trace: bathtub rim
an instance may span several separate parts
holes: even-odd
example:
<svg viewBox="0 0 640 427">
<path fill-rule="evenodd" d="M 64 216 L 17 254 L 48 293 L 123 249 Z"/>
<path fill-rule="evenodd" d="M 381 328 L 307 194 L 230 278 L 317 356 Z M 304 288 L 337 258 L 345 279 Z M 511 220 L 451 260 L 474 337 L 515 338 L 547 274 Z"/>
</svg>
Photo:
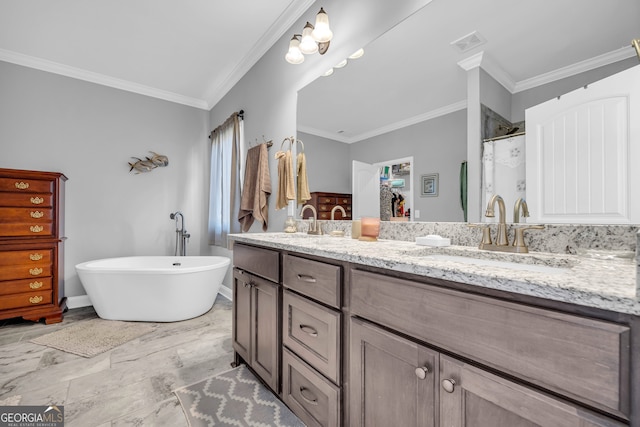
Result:
<svg viewBox="0 0 640 427">
<path fill-rule="evenodd" d="M 129 256 L 105 258 L 86 261 L 75 265 L 75 270 L 89 273 L 112 274 L 185 274 L 194 273 L 212 270 L 219 268 L 228 268 L 231 262 L 230 257 L 220 256 L 182 256 L 160 255 L 156 256 L 152 255 L 144 256 Z M 167 267 L 144 267 L 140 265 L 126 267 L 121 265 L 113 265 L 107 266 L 93 265 L 99 263 L 112 262 L 116 262 L 120 260 L 147 259 L 150 258 L 165 258 L 173 261 L 187 258 L 192 259 L 208 259 L 218 261 L 201 265 L 177 266 L 171 265 Z"/>
</svg>

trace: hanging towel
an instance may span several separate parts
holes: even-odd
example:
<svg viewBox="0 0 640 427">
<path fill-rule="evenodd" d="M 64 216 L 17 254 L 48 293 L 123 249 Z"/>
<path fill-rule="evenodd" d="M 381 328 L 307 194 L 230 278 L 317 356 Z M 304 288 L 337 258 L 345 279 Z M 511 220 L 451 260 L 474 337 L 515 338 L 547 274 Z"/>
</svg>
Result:
<svg viewBox="0 0 640 427">
<path fill-rule="evenodd" d="M 244 181 L 238 218 L 243 232 L 248 231 L 255 220 L 262 222 L 262 229 L 266 232 L 268 225 L 268 199 L 271 192 L 271 184 L 268 160 L 267 144 L 262 144 L 251 148 L 247 152 Z"/>
<path fill-rule="evenodd" d="M 307 172 L 306 167 L 306 157 L 304 152 L 300 152 L 297 156 L 297 201 L 298 205 L 304 204 L 306 202 L 311 199 L 309 189 Z"/>
<path fill-rule="evenodd" d="M 295 200 L 294 178 L 293 171 L 291 150 L 284 151 L 286 152 L 280 151 L 276 152 L 275 157 L 278 161 L 278 193 L 276 203 L 276 209 L 279 210 L 285 208 L 290 200 Z"/>
</svg>

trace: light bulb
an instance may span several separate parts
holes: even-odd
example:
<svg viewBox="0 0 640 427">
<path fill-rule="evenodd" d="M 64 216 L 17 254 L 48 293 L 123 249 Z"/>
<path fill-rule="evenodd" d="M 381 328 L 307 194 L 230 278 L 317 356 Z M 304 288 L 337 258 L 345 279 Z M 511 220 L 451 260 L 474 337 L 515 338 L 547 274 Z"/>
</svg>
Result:
<svg viewBox="0 0 640 427">
<path fill-rule="evenodd" d="M 318 45 L 312 36 L 312 32 L 314 28 L 313 25 L 307 22 L 303 30 L 301 39 L 299 47 L 301 52 L 304 54 L 315 54 L 318 50 Z"/>
<path fill-rule="evenodd" d="M 364 50 L 361 48 L 348 57 L 350 59 L 357 59 L 363 56 L 364 54 Z"/>
<path fill-rule="evenodd" d="M 326 77 L 330 76 L 334 73 L 334 69 L 332 68 L 328 70 L 321 76 Z"/>
<path fill-rule="evenodd" d="M 328 16 L 322 7 L 316 17 L 316 22 L 313 30 L 312 35 L 316 42 L 320 43 L 324 43 L 328 42 L 333 38 L 333 34 L 329 26 Z"/>
<path fill-rule="evenodd" d="M 301 64 L 304 60 L 304 56 L 300 49 L 300 41 L 297 35 L 295 35 L 291 38 L 289 49 L 285 57 L 286 61 L 292 64 Z"/>
<path fill-rule="evenodd" d="M 334 66 L 334 68 L 342 68 L 346 66 L 348 61 L 346 60 L 348 59 L 345 59 L 343 60 Z"/>
</svg>

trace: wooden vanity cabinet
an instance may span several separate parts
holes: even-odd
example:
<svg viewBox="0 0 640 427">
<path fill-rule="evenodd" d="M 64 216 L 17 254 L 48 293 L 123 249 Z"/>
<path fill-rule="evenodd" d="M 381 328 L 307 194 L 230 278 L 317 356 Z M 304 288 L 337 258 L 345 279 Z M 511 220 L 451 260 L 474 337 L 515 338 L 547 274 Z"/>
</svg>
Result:
<svg viewBox="0 0 640 427">
<path fill-rule="evenodd" d="M 341 340 L 342 325 L 340 308 L 342 285 L 342 267 L 289 254 L 283 254 L 283 310 L 282 314 L 283 362 L 282 399 L 307 426 L 341 426 L 342 366 L 340 362 L 342 351 Z"/>
<path fill-rule="evenodd" d="M 351 316 L 350 359 L 350 393 L 349 398 L 351 426 L 389 425 L 377 422 L 389 411 L 404 425 L 479 426 L 531 427 L 536 426 L 624 426 L 617 419 L 601 415 L 596 411 L 604 411 L 619 419 L 630 417 L 629 403 L 629 327 L 622 325 L 513 303 L 365 271 L 351 270 Z"/>
<path fill-rule="evenodd" d="M 67 178 L 60 173 L 5 169 L 0 169 L 0 319 L 21 317 L 27 320 L 38 321 L 43 318 L 46 324 L 62 322 L 66 306 L 66 298 L 64 294 L 64 265 L 63 258 L 64 226 L 64 184 Z"/>
<path fill-rule="evenodd" d="M 280 390 L 280 348 L 281 344 L 280 331 L 281 291 L 279 283 L 279 252 L 270 250 L 237 244 L 234 247 L 232 335 L 233 349 L 277 395 Z"/>
</svg>

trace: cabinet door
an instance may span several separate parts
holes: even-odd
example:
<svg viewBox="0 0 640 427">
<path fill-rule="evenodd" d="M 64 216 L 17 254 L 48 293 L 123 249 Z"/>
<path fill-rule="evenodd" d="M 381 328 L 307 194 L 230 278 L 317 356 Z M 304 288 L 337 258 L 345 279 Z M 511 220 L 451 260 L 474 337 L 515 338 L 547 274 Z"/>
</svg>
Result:
<svg viewBox="0 0 640 427">
<path fill-rule="evenodd" d="M 251 365 L 258 375 L 277 393 L 279 392 L 280 341 L 279 324 L 279 310 L 280 302 L 278 285 L 253 276 L 250 286 L 252 296 L 251 343 Z"/>
<path fill-rule="evenodd" d="M 351 319 L 351 358 L 349 375 L 350 381 L 350 426 L 380 426 L 427 427 L 436 425 L 435 397 L 438 371 L 438 354 L 413 342 L 356 319 Z"/>
<path fill-rule="evenodd" d="M 248 363 L 250 363 L 251 333 L 251 300 L 250 275 L 243 271 L 236 268 L 233 274 L 233 298 L 232 327 L 233 347 L 237 354 L 241 357 Z"/>
<path fill-rule="evenodd" d="M 493 427 L 498 426 L 521 427 L 558 427 L 621 426 L 625 425 L 557 399 L 530 388 L 525 387 L 450 357 L 441 355 L 440 360 L 440 426 L 453 427 Z"/>
</svg>

